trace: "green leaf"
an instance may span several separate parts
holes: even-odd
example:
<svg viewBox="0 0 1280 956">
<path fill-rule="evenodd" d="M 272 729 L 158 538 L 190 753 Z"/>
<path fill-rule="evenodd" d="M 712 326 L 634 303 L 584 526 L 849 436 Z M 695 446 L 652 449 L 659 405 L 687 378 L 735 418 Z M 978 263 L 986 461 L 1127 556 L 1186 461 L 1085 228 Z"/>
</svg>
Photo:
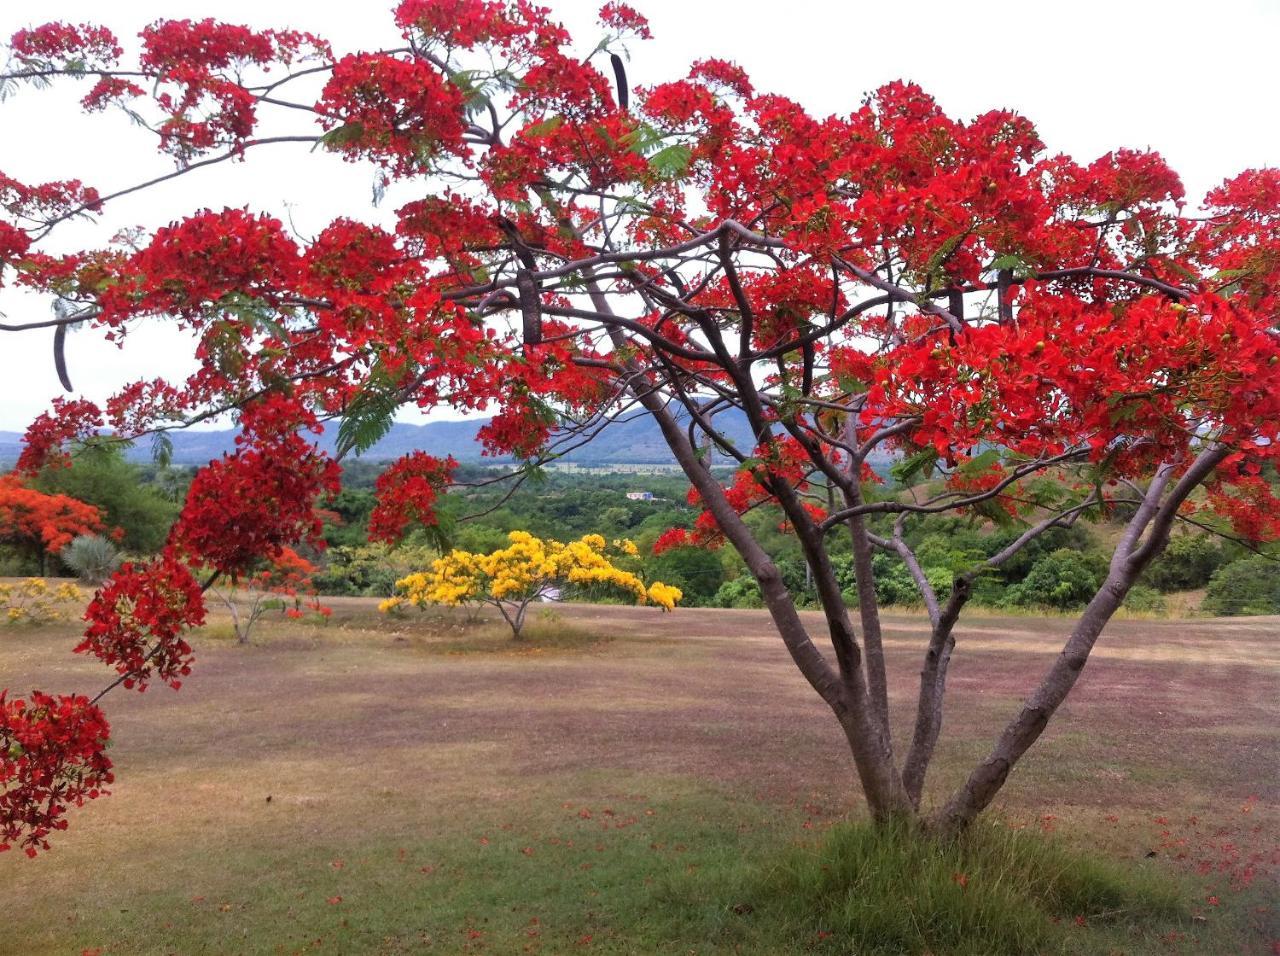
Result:
<svg viewBox="0 0 1280 956">
<path fill-rule="evenodd" d="M 935 448 L 927 447 L 916 452 L 901 461 L 895 463 L 890 469 L 891 476 L 901 484 L 907 484 L 918 476 L 928 477 L 932 472 L 939 456 Z"/>
<path fill-rule="evenodd" d="M 276 310 L 263 301 L 239 292 L 229 292 L 217 301 L 215 309 L 233 315 L 248 325 L 266 332 L 283 343 L 289 341 L 289 332 L 278 322 Z"/>
<path fill-rule="evenodd" d="M 687 172 L 691 158 L 691 148 L 683 144 L 673 144 L 662 149 L 650 156 L 648 161 L 651 169 L 660 177 L 666 179 L 675 179 Z"/>
<path fill-rule="evenodd" d="M 329 148 L 338 147 L 360 140 L 364 136 L 365 130 L 362 123 L 349 123 L 327 132 L 320 137 L 319 143 Z"/>
<path fill-rule="evenodd" d="M 642 121 L 637 123 L 636 127 L 622 137 L 621 142 L 628 150 L 643 155 L 648 155 L 659 147 L 666 137 L 662 131 L 647 123 Z"/>
<path fill-rule="evenodd" d="M 173 449 L 173 441 L 167 432 L 158 432 L 153 436 L 151 450 L 152 460 L 162 468 L 168 468 L 172 461 Z"/>
<path fill-rule="evenodd" d="M 1018 522 L 1006 509 L 993 500 L 988 500 L 972 505 L 972 511 L 988 519 L 999 528 L 1003 529 L 1017 526 Z"/>
<path fill-rule="evenodd" d="M 979 474 L 989 470 L 994 465 L 1000 462 L 1002 454 L 996 449 L 989 449 L 961 464 L 958 470 L 966 476 Z"/>
<path fill-rule="evenodd" d="M 536 123 L 531 124 L 523 129 L 523 133 L 534 136 L 541 136 L 552 132 L 559 128 L 563 123 L 563 117 L 559 115 L 555 115 Z"/>
<path fill-rule="evenodd" d="M 358 455 L 362 454 L 387 435 L 394 422 L 394 414 L 400 403 L 400 397 L 397 391 L 378 381 L 375 376 L 353 399 L 339 428 L 335 452 L 339 458 L 353 451 Z"/>
</svg>

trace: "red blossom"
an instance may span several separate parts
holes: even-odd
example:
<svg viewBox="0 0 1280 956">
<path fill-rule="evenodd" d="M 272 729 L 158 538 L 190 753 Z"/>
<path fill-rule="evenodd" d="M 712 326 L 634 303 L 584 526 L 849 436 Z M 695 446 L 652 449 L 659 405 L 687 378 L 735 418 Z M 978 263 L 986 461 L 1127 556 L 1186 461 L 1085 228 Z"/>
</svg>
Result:
<svg viewBox="0 0 1280 956">
<path fill-rule="evenodd" d="M 110 65 L 122 55 L 123 51 L 113 33 L 106 28 L 87 24 L 73 25 L 62 22 L 55 22 L 28 29 L 19 30 L 10 38 L 10 48 L 20 58 L 51 61 L 83 60 L 89 68 L 98 68 Z"/>
<path fill-rule="evenodd" d="M 125 563 L 93 597 L 84 614 L 89 626 L 75 652 L 92 654 L 124 676 L 124 687 L 145 690 L 153 675 L 177 690 L 190 670 L 193 651 L 182 635 L 186 630 L 204 624 L 205 605 L 201 588 L 188 569 L 170 549 L 146 564 Z"/>
<path fill-rule="evenodd" d="M 656 540 L 652 548 L 652 554 L 658 555 L 675 548 L 687 546 L 691 544 L 689 533 L 685 528 L 672 528 L 663 532 Z"/>
<path fill-rule="evenodd" d="M 194 319 L 205 315 L 228 295 L 271 302 L 297 281 L 297 248 L 276 218 L 226 208 L 220 212 L 204 211 L 157 230 L 151 241 L 121 266 L 122 276 L 101 295 L 101 322 L 114 325 L 140 314 L 171 313 Z"/>
<path fill-rule="evenodd" d="M 275 396 L 246 409 L 240 448 L 198 470 L 189 490 L 187 500 L 170 536 L 170 543 L 193 561 L 235 578 L 260 559 L 276 559 L 285 547 L 306 541 L 321 547 L 322 520 L 315 510 L 319 501 L 339 492 L 338 466 L 297 433 L 300 412 L 294 401 Z"/>
<path fill-rule="evenodd" d="M 507 5 L 497 0 L 402 0 L 395 9 L 394 17 L 397 25 L 406 32 L 419 31 L 428 39 L 438 39 L 449 47 L 470 48 L 485 42 L 507 43 L 528 29 L 507 14 Z"/>
<path fill-rule="evenodd" d="M 15 475 L 0 475 L 0 540 L 33 548 L 38 552 L 56 554 L 77 536 L 94 533 L 102 529 L 102 519 L 98 508 L 62 494 L 47 494 L 26 486 Z"/>
<path fill-rule="evenodd" d="M 40 849 L 49 850 L 48 835 L 67 828 L 66 809 L 107 794 L 107 786 L 113 782 L 112 761 L 104 754 L 111 729 L 101 711 L 84 696 L 69 695 L 54 696 L 33 690 L 28 700 L 7 697 L 7 691 L 0 691 L 0 852 L 17 845 L 33 858 Z"/>
<path fill-rule="evenodd" d="M 19 474 L 33 476 L 49 464 L 69 464 L 62 450 L 68 442 L 85 439 L 94 436 L 103 422 L 101 411 L 94 403 L 84 399 L 68 400 L 59 397 L 52 400 L 52 410 L 41 414 L 29 425 L 23 439 L 23 449 L 19 456 L 16 469 Z"/>
<path fill-rule="evenodd" d="M 435 503 L 443 488 L 447 486 L 457 463 L 451 456 L 442 460 L 417 450 L 396 461 L 381 474 L 376 483 L 377 504 L 371 514 L 368 531 L 370 540 L 398 541 L 411 524 L 436 525 Z"/>
<path fill-rule="evenodd" d="M 651 39 L 652 37 L 648 20 L 628 4 L 616 2 L 608 2 L 599 10 L 599 18 L 601 23 L 615 30 L 621 35 L 630 34 L 642 39 Z"/>
<path fill-rule="evenodd" d="M 422 170 L 436 153 L 463 153 L 463 102 L 460 90 L 447 82 L 437 68 L 420 60 L 407 60 L 384 54 L 350 54 L 337 62 L 316 106 L 329 133 L 328 145 L 348 159 L 369 158 L 399 175 Z"/>
</svg>

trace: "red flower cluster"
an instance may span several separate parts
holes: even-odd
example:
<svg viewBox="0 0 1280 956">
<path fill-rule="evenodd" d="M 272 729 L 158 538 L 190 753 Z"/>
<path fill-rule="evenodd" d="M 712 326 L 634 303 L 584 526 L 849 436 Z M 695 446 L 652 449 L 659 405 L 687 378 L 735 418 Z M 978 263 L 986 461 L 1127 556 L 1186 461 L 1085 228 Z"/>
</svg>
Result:
<svg viewBox="0 0 1280 956">
<path fill-rule="evenodd" d="M 652 34 L 647 19 L 628 4 L 616 2 L 608 2 L 599 10 L 599 18 L 602 24 L 613 29 L 620 35 L 632 35 L 640 39 L 652 39 Z"/>
<path fill-rule="evenodd" d="M 464 128 L 462 91 L 447 81 L 436 67 L 419 60 L 407 60 L 385 54 L 351 54 L 338 61 L 316 107 L 329 134 L 329 145 L 349 159 L 371 159 L 399 176 L 428 169 L 432 158 L 441 153 L 466 154 L 462 139 Z"/>
<path fill-rule="evenodd" d="M 185 565 L 168 549 L 158 558 L 145 564 L 125 563 L 95 595 L 84 613 L 88 626 L 75 653 L 90 653 L 125 676 L 124 687 L 145 690 L 153 674 L 176 690 L 190 670 L 193 651 L 182 635 L 188 629 L 203 624 L 206 610 L 201 588 Z"/>
<path fill-rule="evenodd" d="M 377 503 L 369 520 L 369 536 L 371 540 L 398 541 L 412 523 L 436 525 L 435 503 L 442 490 L 448 485 L 453 471 L 458 464 L 451 456 L 442 460 L 420 451 L 415 451 L 396 461 L 379 476 L 376 483 Z"/>
<path fill-rule="evenodd" d="M 658 555 L 672 549 L 689 546 L 693 543 L 688 531 L 683 528 L 675 527 L 664 531 L 656 540 L 652 548 L 652 554 Z"/>
<path fill-rule="evenodd" d="M 0 852 L 17 845 L 33 858 L 40 849 L 48 850 L 47 836 L 53 831 L 66 829 L 65 810 L 110 792 L 104 788 L 113 782 L 112 763 L 105 753 L 110 730 L 102 711 L 83 696 L 54 696 L 33 690 L 29 701 L 21 698 L 7 699 L 7 691 L 0 691 Z"/>
<path fill-rule="evenodd" d="M 159 126 L 161 148 L 183 160 L 220 145 L 239 145 L 252 135 L 256 123 L 258 97 L 240 78 L 244 67 L 254 65 L 265 68 L 275 62 L 289 63 L 302 56 L 332 57 L 327 44 L 307 34 L 290 31 L 254 31 L 246 27 L 209 20 L 161 20 L 142 30 L 143 51 L 139 61 L 144 72 L 154 76 L 160 88 L 154 100 L 168 117 Z M 100 102 L 108 95 L 133 95 L 134 87 L 95 90 Z"/>
<path fill-rule="evenodd" d="M 86 186 L 79 180 L 55 181 L 37 184 L 24 184 L 0 173 L 0 205 L 13 216 L 25 218 L 34 222 L 45 222 L 53 218 L 81 208 L 97 209 L 100 194 L 94 188 Z"/>
<path fill-rule="evenodd" d="M 276 62 L 287 64 L 301 58 L 330 56 L 329 44 L 313 35 L 296 31 L 255 31 L 247 27 L 205 19 L 200 21 L 184 20 L 160 20 L 142 30 L 143 51 L 140 61 L 144 67 L 166 78 L 193 70 L 208 74 L 252 64 L 267 67 Z"/>
<path fill-rule="evenodd" d="M 397 25 L 409 35 L 418 30 L 426 39 L 440 39 L 447 47 L 470 48 L 482 43 L 505 42 L 520 32 L 518 25 L 507 13 L 506 5 L 498 0 L 404 0 L 395 9 L 394 18 Z"/>
<path fill-rule="evenodd" d="M 32 477 L 50 463 L 67 463 L 63 451 L 64 444 L 74 440 L 81 440 L 95 435 L 103 423 L 100 409 L 87 399 L 67 400 L 59 397 L 52 400 L 52 409 L 37 416 L 28 427 L 23 439 L 23 449 L 18 459 L 16 472 Z"/>
<path fill-rule="evenodd" d="M 101 68 L 113 63 L 124 53 L 115 36 L 109 29 L 88 24 L 74 25 L 56 22 L 17 31 L 10 40 L 10 47 L 14 54 L 22 59 L 53 61 L 80 60 L 89 68 Z"/>
<path fill-rule="evenodd" d="M 322 522 L 316 511 L 317 502 L 339 492 L 339 467 L 296 432 L 300 425 L 315 423 L 293 400 L 276 395 L 245 408 L 240 449 L 199 469 L 190 487 L 187 500 L 170 537 L 170 543 L 191 560 L 234 578 L 250 569 L 259 558 L 277 558 L 285 547 L 306 541 L 322 548 Z"/>
<path fill-rule="evenodd" d="M 27 233 L 5 222 L 0 221 L 0 286 L 3 286 L 3 271 L 5 266 L 14 264 L 21 260 L 30 247 L 31 240 Z"/>
<path fill-rule="evenodd" d="M 241 209 L 225 209 L 220 212 L 204 211 L 156 231 L 152 241 L 119 266 L 119 275 L 100 296 L 101 322 L 116 326 L 137 315 L 164 313 L 195 320 L 210 313 L 215 304 L 229 294 L 271 302 L 296 281 L 298 250 L 277 219 L 264 215 L 253 215 Z"/>
</svg>

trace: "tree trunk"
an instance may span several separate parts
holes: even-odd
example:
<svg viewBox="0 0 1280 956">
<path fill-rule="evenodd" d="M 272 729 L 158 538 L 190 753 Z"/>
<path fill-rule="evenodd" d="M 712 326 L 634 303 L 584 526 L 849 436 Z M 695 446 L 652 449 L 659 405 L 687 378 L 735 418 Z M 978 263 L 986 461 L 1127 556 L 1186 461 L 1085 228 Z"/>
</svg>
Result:
<svg viewBox="0 0 1280 956">
<path fill-rule="evenodd" d="M 1099 635 L 1128 592 L 1136 575 L 1113 572 L 1083 613 L 1066 645 L 1036 690 L 1025 702 L 1016 716 L 1005 729 L 988 756 L 974 769 L 965 783 L 933 817 L 930 825 L 944 836 L 961 832 L 987 807 L 1004 784 L 1014 765 L 1043 732 L 1051 718 L 1075 684 Z"/>
<path fill-rule="evenodd" d="M 1169 530 L 1181 505 L 1229 453 L 1227 446 L 1212 444 L 1202 451 L 1166 496 L 1165 492 L 1174 476 L 1174 462 L 1160 467 L 1115 549 L 1107 578 L 1077 622 L 1060 655 L 998 739 L 990 754 L 973 771 L 963 785 L 929 821 L 932 828 L 945 835 L 963 831 L 992 801 L 1023 754 L 1037 740 L 1078 679 L 1101 632 L 1145 568 L 1167 543 Z"/>
</svg>

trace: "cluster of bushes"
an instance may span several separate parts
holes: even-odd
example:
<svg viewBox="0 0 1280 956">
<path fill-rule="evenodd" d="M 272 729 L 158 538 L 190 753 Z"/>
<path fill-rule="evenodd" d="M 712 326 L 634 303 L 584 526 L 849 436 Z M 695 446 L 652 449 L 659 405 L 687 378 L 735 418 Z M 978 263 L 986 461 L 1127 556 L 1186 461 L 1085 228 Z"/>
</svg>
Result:
<svg viewBox="0 0 1280 956">
<path fill-rule="evenodd" d="M 102 534 L 81 534 L 57 552 L 43 553 L 43 549 L 29 547 L 0 531 L 0 575 L 13 576 L 48 574 L 77 576 L 86 584 L 97 586 L 117 568 L 126 554 L 147 556 L 160 550 L 180 509 L 190 471 L 135 464 L 124 457 L 124 447 L 117 442 L 91 441 L 73 447 L 68 466 L 50 465 L 25 485 L 44 495 L 65 496 L 94 507 L 101 517 Z"/>
<path fill-rule="evenodd" d="M 40 624 L 70 619 L 79 613 L 86 597 L 74 584 L 64 583 L 52 585 L 42 577 L 33 577 L 14 583 L 0 582 L 0 623 L 9 625 Z"/>
<path fill-rule="evenodd" d="M 482 553 L 506 546 L 509 531 L 526 530 L 540 537 L 567 540 L 588 533 L 636 541 L 641 557 L 635 570 L 647 579 L 669 582 L 684 592 L 683 606 L 755 608 L 763 605 L 758 587 L 732 549 L 675 548 L 653 556 L 652 544 L 666 528 L 688 525 L 697 512 L 683 500 L 687 482 L 677 475 L 536 475 L 512 494 L 507 487 L 479 482 L 444 496 L 438 527 L 418 530 L 398 547 L 367 543 L 367 526 L 381 463 L 356 461 L 346 468 L 343 491 L 327 506 L 326 553 L 310 556 L 320 567 L 312 580 L 320 594 L 388 597 L 396 581 L 423 567 L 449 546 Z M 161 547 L 179 507 L 189 472 L 127 463 L 118 446 L 102 444 L 80 448 L 70 468 L 51 468 L 38 477 L 36 486 L 47 493 L 66 494 L 102 509 L 105 527 L 120 529 L 118 543 L 96 535 L 78 538 L 58 555 L 60 569 L 94 585 L 109 576 L 125 554 L 149 554 Z M 1151 564 L 1125 603 L 1132 610 L 1160 613 L 1170 592 L 1205 589 L 1204 611 L 1221 615 L 1280 613 L 1280 564 L 1208 534 L 1176 533 L 1164 553 Z M 1115 531 L 1106 526 L 1093 530 L 1083 525 L 1049 531 L 999 567 L 981 573 L 974 582 L 973 603 L 986 607 L 1073 610 L 1083 607 L 1106 576 L 1109 553 L 1101 539 Z M 985 526 L 953 516 L 934 516 L 914 523 L 907 538 L 936 593 L 945 598 L 956 574 L 967 572 L 1014 541 L 1021 529 Z M 818 599 L 796 538 L 784 532 L 776 509 L 760 508 L 745 518 L 802 605 L 816 605 Z M 885 606 L 919 606 L 921 593 L 904 563 L 893 554 L 877 553 L 874 558 L 877 596 Z M 857 603 L 849 547 L 835 536 L 831 548 L 846 602 Z M 30 558 L 12 549 L 0 553 L 0 574 L 31 574 Z M 626 491 L 649 491 L 650 499 L 628 500 Z M 489 477 L 463 467 L 463 480 Z"/>
<path fill-rule="evenodd" d="M 1215 615 L 1280 613 L 1280 563 L 1265 556 L 1255 556 L 1203 533 L 1175 535 L 1162 557 L 1153 562 L 1125 600 L 1130 611 L 1160 613 L 1166 610 L 1168 593 L 1208 588 L 1202 610 Z M 998 568 L 981 573 L 974 582 L 973 604 L 995 608 L 1079 610 L 1091 599 L 1107 575 L 1109 555 L 1085 527 L 1051 530 Z M 955 575 L 970 570 L 1007 546 L 1018 533 L 1014 530 L 980 533 L 952 519 L 940 519 L 910 540 L 927 578 L 941 600 L 949 594 Z M 694 566 L 693 553 L 703 554 L 698 572 L 714 581 L 715 560 L 694 548 L 675 549 L 661 556 L 664 577 L 697 594 L 702 605 L 730 608 L 757 608 L 763 606 L 759 588 L 743 567 L 721 572 L 723 583 L 709 596 L 695 587 L 699 578 L 683 571 Z M 877 553 L 873 559 L 877 597 L 884 606 L 914 607 L 922 603 L 921 592 L 904 562 L 893 554 Z M 804 604 L 818 604 L 802 558 L 792 554 L 776 560 L 783 579 Z M 846 555 L 836 558 L 845 602 L 853 606 L 857 601 L 851 560 Z"/>
</svg>

